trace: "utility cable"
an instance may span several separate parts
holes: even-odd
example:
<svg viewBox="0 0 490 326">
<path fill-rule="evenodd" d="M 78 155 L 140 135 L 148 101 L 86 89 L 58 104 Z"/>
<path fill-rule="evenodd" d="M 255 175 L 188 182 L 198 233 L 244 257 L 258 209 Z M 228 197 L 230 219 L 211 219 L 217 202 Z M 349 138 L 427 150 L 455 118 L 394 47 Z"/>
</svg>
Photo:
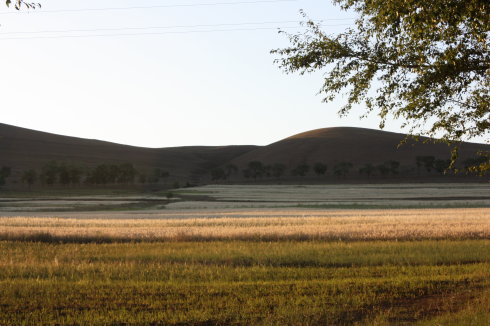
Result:
<svg viewBox="0 0 490 326">
<path fill-rule="evenodd" d="M 69 33 L 92 32 L 101 32 L 133 30 L 163 29 L 184 28 L 218 27 L 229 26 L 261 25 L 272 24 L 281 24 L 300 23 L 303 21 L 270 21 L 266 22 L 255 22 L 233 23 L 211 24 L 185 25 L 152 26 L 144 27 L 131 27 L 109 28 L 81 29 L 52 30 L 30 31 L 4 32 L 0 32 L 0 37 L 1 35 L 24 34 L 39 34 L 43 33 L 47 34 L 52 33 Z M 339 21 L 354 20 L 350 18 L 346 18 L 344 19 L 313 20 L 316 22 L 333 21 Z"/>
<path fill-rule="evenodd" d="M 50 39 L 73 38 L 79 38 L 102 37 L 109 37 L 132 36 L 159 35 L 174 34 L 208 33 L 223 32 L 251 31 L 266 30 L 276 30 L 285 29 L 298 28 L 298 26 L 288 26 L 284 27 L 260 27 L 254 28 L 232 29 L 225 29 L 203 30 L 181 31 L 154 32 L 136 33 L 103 34 L 72 35 L 43 36 L 21 37 L 16 37 L 0 38 L 0 40 L 21 40 L 44 39 Z M 322 27 L 337 26 L 347 26 L 352 24 L 336 24 L 332 25 L 318 25 Z"/>
</svg>

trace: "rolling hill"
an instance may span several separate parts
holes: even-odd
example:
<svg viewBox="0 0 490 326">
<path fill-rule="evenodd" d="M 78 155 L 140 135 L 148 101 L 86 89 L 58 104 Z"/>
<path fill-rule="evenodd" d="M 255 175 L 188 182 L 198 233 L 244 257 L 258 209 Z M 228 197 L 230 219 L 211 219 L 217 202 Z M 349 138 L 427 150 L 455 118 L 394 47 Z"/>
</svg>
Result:
<svg viewBox="0 0 490 326">
<path fill-rule="evenodd" d="M 163 148 L 143 148 L 102 141 L 64 136 L 27 129 L 4 124 L 0 124 L 0 166 L 7 166 L 12 167 L 13 175 L 18 177 L 21 172 L 28 169 L 39 169 L 45 164 L 53 160 L 59 162 L 89 167 L 93 167 L 100 164 L 115 164 L 132 163 L 138 171 L 149 173 L 156 168 L 169 172 L 173 178 L 182 179 L 197 178 L 202 174 L 206 174 L 210 168 L 221 165 L 235 157 L 256 148 L 256 146 L 198 146 Z"/>
<path fill-rule="evenodd" d="M 400 175 L 423 177 L 433 175 L 426 171 L 420 172 L 416 165 L 416 156 L 429 156 L 444 160 L 449 158 L 449 149 L 447 145 L 439 143 L 416 143 L 410 142 L 398 148 L 398 144 L 406 136 L 402 134 L 362 128 L 342 127 L 319 129 L 298 134 L 265 146 L 197 146 L 162 148 L 143 148 L 102 141 L 64 136 L 27 129 L 4 124 L 0 124 L 0 166 L 11 166 L 13 173 L 8 182 L 19 182 L 23 172 L 30 168 L 40 171 L 45 164 L 52 161 L 92 168 L 101 164 L 115 164 L 132 163 L 139 173 L 151 174 L 155 168 L 170 172 L 171 180 L 195 183 L 206 183 L 211 181 L 210 171 L 220 167 L 224 168 L 231 164 L 239 168 L 226 182 L 251 181 L 245 178 L 242 170 L 247 169 L 249 162 L 256 161 L 261 162 L 265 167 L 279 163 L 284 165 L 285 171 L 282 178 L 291 178 L 290 171 L 300 164 L 307 164 L 310 168 L 307 177 L 316 177 L 311 168 L 318 161 L 329 166 L 327 174 L 332 173 L 332 168 L 343 161 L 351 164 L 349 179 L 363 179 L 358 170 L 368 163 L 375 167 L 390 161 L 398 162 Z M 468 158 L 475 157 L 478 150 L 490 150 L 490 145 L 471 143 L 462 143 L 460 149 L 461 162 Z M 263 178 L 260 182 L 277 182 L 277 178 Z"/>
<path fill-rule="evenodd" d="M 405 134 L 362 128 L 345 127 L 336 127 L 313 130 L 295 135 L 266 146 L 258 148 L 235 158 L 233 162 L 240 166 L 252 161 L 261 161 L 267 164 L 280 162 L 292 167 L 302 163 L 314 164 L 316 162 L 323 162 L 330 164 L 343 161 L 352 162 L 355 167 L 367 163 L 379 164 L 389 160 L 399 161 L 403 165 L 414 165 L 416 156 L 433 156 L 437 158 L 446 159 L 450 157 L 449 147 L 442 143 L 422 143 L 428 138 L 422 138 L 420 142 L 410 142 L 399 147 L 400 142 L 405 138 Z M 474 143 L 463 143 L 460 147 L 460 155 L 462 160 L 469 157 L 474 157 L 478 150 L 490 150 L 490 145 L 486 145 Z"/>
<path fill-rule="evenodd" d="M 446 160 L 450 158 L 450 147 L 443 143 L 432 143 L 429 138 L 422 137 L 418 143 L 410 139 L 406 144 L 399 146 L 400 142 L 406 138 L 405 134 L 362 128 L 346 127 L 333 127 L 313 130 L 297 134 L 266 146 L 255 149 L 233 159 L 232 163 L 241 168 L 245 168 L 249 162 L 254 161 L 262 162 L 265 166 L 280 163 L 286 165 L 286 171 L 290 171 L 299 165 L 305 164 L 310 167 L 308 174 L 313 175 L 312 167 L 319 162 L 327 165 L 331 174 L 333 168 L 338 164 L 344 162 L 352 164 L 350 171 L 351 178 L 363 178 L 359 173 L 359 169 L 369 164 L 374 168 L 387 162 L 393 161 L 398 162 L 399 176 L 403 175 L 416 178 L 437 177 L 434 172 L 428 173 L 424 166 L 417 168 L 416 157 L 432 157 L 439 160 Z M 490 145 L 474 143 L 461 143 L 459 153 L 460 157 L 458 161 L 461 166 L 466 159 L 476 157 L 479 150 L 490 151 Z M 379 173 L 373 172 L 374 177 Z M 422 142 L 429 139 L 428 143 Z"/>
</svg>

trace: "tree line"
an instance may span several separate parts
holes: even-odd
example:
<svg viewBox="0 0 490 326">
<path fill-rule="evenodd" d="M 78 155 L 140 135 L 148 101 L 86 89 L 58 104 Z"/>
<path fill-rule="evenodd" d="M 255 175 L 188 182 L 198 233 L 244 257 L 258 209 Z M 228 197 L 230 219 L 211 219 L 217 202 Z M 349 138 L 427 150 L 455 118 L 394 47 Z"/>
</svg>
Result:
<svg viewBox="0 0 490 326">
<path fill-rule="evenodd" d="M 139 172 L 131 163 L 111 164 L 100 164 L 92 168 L 86 167 L 54 161 L 50 161 L 43 165 L 39 170 L 33 169 L 24 170 L 21 174 L 20 181 L 24 184 L 31 186 L 35 184 L 50 185 L 61 185 L 65 186 L 86 184 L 87 185 L 125 185 L 137 183 L 158 183 L 170 176 L 169 172 L 156 167 L 150 174 Z M 5 169 L 8 173 L 8 176 L 3 172 L 4 168 L 0 172 L 0 185 L 5 184 L 5 175 L 9 177 L 11 169 Z"/>
<path fill-rule="evenodd" d="M 241 174 L 245 179 L 274 178 L 278 179 L 286 176 L 297 177 L 304 177 L 308 175 L 324 176 L 329 174 L 338 177 L 346 177 L 355 173 L 353 163 L 345 161 L 336 163 L 331 167 L 322 162 L 318 162 L 311 165 L 304 163 L 299 164 L 288 171 L 287 167 L 284 163 L 265 164 L 259 161 L 250 161 L 245 168 L 241 169 Z M 358 175 L 369 178 L 373 176 L 383 176 L 381 177 L 395 176 L 403 174 L 437 174 L 442 175 L 449 172 L 451 161 L 450 159 L 442 159 L 431 156 L 417 156 L 415 159 L 415 166 L 402 171 L 400 161 L 390 160 L 379 164 L 367 163 L 360 166 L 357 171 Z M 210 171 L 212 181 L 225 180 L 229 179 L 232 175 L 239 176 L 239 168 L 233 164 L 229 164 L 224 167 L 216 167 Z M 472 173 L 471 167 L 488 162 L 488 157 L 484 156 L 479 156 L 467 159 L 462 163 L 465 171 L 468 173 Z"/>
</svg>

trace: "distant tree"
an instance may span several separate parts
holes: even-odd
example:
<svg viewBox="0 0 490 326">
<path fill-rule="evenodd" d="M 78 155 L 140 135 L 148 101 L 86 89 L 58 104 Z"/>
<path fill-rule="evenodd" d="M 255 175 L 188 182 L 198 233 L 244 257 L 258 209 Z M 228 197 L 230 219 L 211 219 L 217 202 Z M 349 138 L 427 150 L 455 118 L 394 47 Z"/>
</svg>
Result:
<svg viewBox="0 0 490 326">
<path fill-rule="evenodd" d="M 161 180 L 159 179 L 168 178 L 170 174 L 169 173 L 168 171 L 165 171 L 159 168 L 155 168 L 151 177 L 150 178 L 150 182 L 155 183 L 157 183 Z"/>
<path fill-rule="evenodd" d="M 69 167 L 63 164 L 62 164 L 58 166 L 59 182 L 63 185 L 67 185 L 71 183 L 71 180 Z"/>
<path fill-rule="evenodd" d="M 95 167 L 91 172 L 89 177 L 87 180 L 88 183 L 95 184 L 106 184 L 110 182 L 111 180 L 111 175 L 109 166 L 105 164 L 100 164 Z"/>
<path fill-rule="evenodd" d="M 6 183 L 6 179 L 11 175 L 11 169 L 10 167 L 2 166 L 4 167 L 0 168 L 0 185 L 4 185 Z"/>
<path fill-rule="evenodd" d="M 327 166 L 326 164 L 320 162 L 316 162 L 313 168 L 314 172 L 318 175 L 325 175 L 326 172 L 328 167 Z"/>
<path fill-rule="evenodd" d="M 83 173 L 83 169 L 79 167 L 75 166 L 70 166 L 69 169 L 69 173 L 70 183 L 75 185 L 76 184 L 80 184 L 82 177 Z"/>
<path fill-rule="evenodd" d="M 308 173 L 310 168 L 308 164 L 303 163 L 301 164 L 300 164 L 291 171 L 291 174 L 294 176 L 299 176 L 303 177 Z"/>
<path fill-rule="evenodd" d="M 35 170 L 31 169 L 30 170 L 24 171 L 21 178 L 21 182 L 24 183 L 28 184 L 29 188 L 30 187 L 36 182 L 37 178 L 37 174 Z"/>
<path fill-rule="evenodd" d="M 118 183 L 125 183 L 123 184 L 133 183 L 135 178 L 137 174 L 137 171 L 133 165 L 134 164 L 128 163 L 123 163 L 118 166 L 118 172 L 119 172 L 117 180 Z"/>
<path fill-rule="evenodd" d="M 364 174 L 369 178 L 370 178 L 372 174 L 376 171 L 376 168 L 370 163 L 365 163 L 364 166 L 359 169 L 359 172 L 362 176 Z"/>
<path fill-rule="evenodd" d="M 452 160 L 446 159 L 447 160 L 441 159 L 436 159 L 434 162 L 434 169 L 440 174 L 444 174 L 445 171 L 450 167 L 451 161 Z"/>
<path fill-rule="evenodd" d="M 286 171 L 286 167 L 284 164 L 280 163 L 276 163 L 272 165 L 271 170 L 272 177 L 279 178 L 284 175 L 285 171 Z"/>
<path fill-rule="evenodd" d="M 108 184 L 123 183 L 122 178 L 122 172 L 120 168 L 120 166 L 112 164 L 108 165 L 107 164 L 106 177 L 106 183 Z"/>
<path fill-rule="evenodd" d="M 335 163 L 333 170 L 334 175 L 335 175 L 339 177 L 346 177 L 350 170 L 353 166 L 353 164 L 349 162 L 341 162 L 336 164 Z"/>
<path fill-rule="evenodd" d="M 144 184 L 147 182 L 147 178 L 146 174 L 142 173 L 140 173 L 138 177 L 138 179 L 139 183 Z"/>
<path fill-rule="evenodd" d="M 160 175 L 161 171 L 159 168 L 155 168 L 153 171 L 153 172 L 149 178 L 149 182 L 154 183 L 158 183 L 160 179 Z"/>
<path fill-rule="evenodd" d="M 267 177 L 271 177 L 272 175 L 272 166 L 270 165 L 264 165 L 263 172 L 263 176 Z"/>
<path fill-rule="evenodd" d="M 149 181 L 151 183 L 158 183 L 160 179 L 160 169 L 156 168 L 158 169 L 155 169 L 149 178 L 148 182 Z"/>
<path fill-rule="evenodd" d="M 55 161 L 50 161 L 43 166 L 41 174 L 41 178 L 43 182 L 49 185 L 54 185 L 57 181 L 58 176 L 59 172 L 59 166 L 57 162 Z"/>
<path fill-rule="evenodd" d="M 419 175 L 420 173 L 420 171 L 423 165 L 424 165 L 423 162 L 423 157 L 421 156 L 416 156 L 416 161 L 417 171 Z"/>
<path fill-rule="evenodd" d="M 395 175 L 399 174 L 399 172 L 400 162 L 398 161 L 391 160 L 386 163 L 389 167 L 390 171 L 391 174 Z"/>
<path fill-rule="evenodd" d="M 250 174 L 252 178 L 262 177 L 264 173 L 264 166 L 262 162 L 258 161 L 252 161 L 248 163 L 248 169 L 250 170 Z"/>
<path fill-rule="evenodd" d="M 390 166 L 385 163 L 382 164 L 378 165 L 377 164 L 376 168 L 380 175 L 385 176 L 389 174 L 390 172 Z"/>
<path fill-rule="evenodd" d="M 424 165 L 427 171 L 430 172 L 431 172 L 434 167 L 435 159 L 435 157 L 433 156 L 426 156 L 425 158 Z"/>
<path fill-rule="evenodd" d="M 433 156 L 418 156 L 417 159 L 421 161 L 427 172 L 431 172 L 434 167 L 435 157 Z"/>
</svg>

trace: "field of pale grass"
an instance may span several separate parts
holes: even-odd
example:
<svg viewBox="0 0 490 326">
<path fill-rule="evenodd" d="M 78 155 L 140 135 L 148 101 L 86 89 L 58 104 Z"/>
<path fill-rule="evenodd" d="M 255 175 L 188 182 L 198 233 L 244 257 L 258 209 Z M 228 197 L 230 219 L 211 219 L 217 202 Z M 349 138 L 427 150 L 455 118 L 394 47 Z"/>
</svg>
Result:
<svg viewBox="0 0 490 326">
<path fill-rule="evenodd" d="M 164 209 L 152 207 L 161 203 L 151 201 L 134 211 L 76 211 L 43 213 L 30 211 L 8 212 L 10 203 L 5 200 L 0 215 L 0 325 L 163 325 L 186 326 L 235 325 L 319 325 L 353 325 L 486 326 L 490 324 L 490 208 L 485 208 L 485 186 L 473 185 L 438 191 L 435 186 L 410 186 L 363 186 L 355 194 L 352 186 L 270 188 L 268 198 L 265 187 L 214 187 L 215 197 L 204 203 L 228 209 L 198 209 L 189 202 L 170 204 Z M 389 205 L 413 205 L 421 207 L 426 200 L 415 195 L 431 197 L 429 202 L 444 206 L 452 205 L 452 200 L 468 200 L 473 206 L 478 198 L 484 202 L 480 208 L 444 208 L 388 209 Z M 261 198 L 271 205 L 305 205 L 330 207 L 342 203 L 342 209 L 282 208 L 238 208 L 244 205 L 262 205 Z M 344 209 L 360 200 L 369 205 L 371 209 Z M 51 203 L 43 199 L 42 205 L 58 205 L 61 200 Z M 25 208 L 38 205 L 27 200 Z M 384 209 L 374 209 L 380 202 Z M 16 205 L 21 211 L 23 206 L 20 201 Z M 198 191 L 210 191 L 207 186 Z"/>
<path fill-rule="evenodd" d="M 0 325 L 10 326 L 27 325 L 235 325 L 410 325 L 420 323 L 427 325 L 453 325 L 486 326 L 490 318 L 490 280 L 490 244 L 488 240 L 426 240 L 409 242 L 394 241 L 344 242 L 302 241 L 257 242 L 245 241 L 225 241 L 150 243 L 45 243 L 0 241 Z"/>
<path fill-rule="evenodd" d="M 111 213 L 99 214 L 98 218 L 88 219 L 49 217 L 0 217 L 0 240 L 17 240 L 79 242 L 164 241 L 256 240 L 266 241 L 287 240 L 369 241 L 378 240 L 432 240 L 455 239 L 490 239 L 490 208 L 473 208 L 471 209 L 413 209 L 391 210 L 337 210 L 325 211 L 300 209 L 283 211 L 279 210 L 211 212 L 163 212 L 151 215 L 152 219 L 138 218 L 131 218 L 131 213 L 120 214 L 118 219 L 103 218 Z"/>
</svg>

